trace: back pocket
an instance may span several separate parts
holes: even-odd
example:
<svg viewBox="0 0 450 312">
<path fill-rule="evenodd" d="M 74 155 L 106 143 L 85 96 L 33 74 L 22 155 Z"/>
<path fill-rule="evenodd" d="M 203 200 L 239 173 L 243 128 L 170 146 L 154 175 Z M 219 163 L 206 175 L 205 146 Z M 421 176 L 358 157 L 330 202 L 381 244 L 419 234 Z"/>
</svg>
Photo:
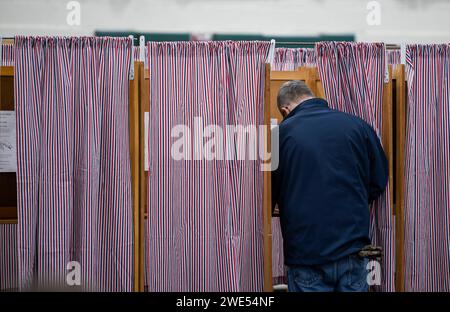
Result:
<svg viewBox="0 0 450 312">
<path fill-rule="evenodd" d="M 317 270 L 313 268 L 309 267 L 300 267 L 295 269 L 294 276 L 295 281 L 300 285 L 306 287 L 308 287 L 312 285 L 316 282 L 322 279 L 322 277 L 321 273 Z"/>
</svg>

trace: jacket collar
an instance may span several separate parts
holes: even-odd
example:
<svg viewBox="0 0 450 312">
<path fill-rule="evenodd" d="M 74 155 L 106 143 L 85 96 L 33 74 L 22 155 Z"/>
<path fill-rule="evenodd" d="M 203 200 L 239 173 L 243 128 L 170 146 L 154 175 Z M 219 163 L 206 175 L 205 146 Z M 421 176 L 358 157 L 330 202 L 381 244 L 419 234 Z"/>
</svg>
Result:
<svg viewBox="0 0 450 312">
<path fill-rule="evenodd" d="M 284 119 L 285 120 L 293 116 L 298 115 L 307 111 L 311 111 L 312 109 L 323 108 L 329 108 L 326 100 L 319 98 L 312 98 L 302 102 L 289 113 Z"/>
</svg>

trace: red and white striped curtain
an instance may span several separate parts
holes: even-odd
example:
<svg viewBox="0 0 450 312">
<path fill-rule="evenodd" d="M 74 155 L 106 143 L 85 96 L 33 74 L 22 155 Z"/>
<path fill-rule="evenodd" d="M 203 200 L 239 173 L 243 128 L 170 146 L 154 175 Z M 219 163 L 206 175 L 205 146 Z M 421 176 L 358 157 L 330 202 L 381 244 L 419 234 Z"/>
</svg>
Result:
<svg viewBox="0 0 450 312">
<path fill-rule="evenodd" d="M 148 48 L 146 45 L 144 48 L 144 54 L 145 56 L 143 60 L 140 60 L 140 46 L 134 46 L 133 49 L 133 56 L 135 61 L 140 61 L 144 62 L 144 68 L 147 69 L 148 69 Z"/>
<path fill-rule="evenodd" d="M 133 46 L 133 57 L 135 61 L 139 61 L 140 59 L 140 47 L 138 46 Z"/>
<path fill-rule="evenodd" d="M 312 67 L 316 66 L 316 59 L 315 50 L 311 48 L 276 48 L 275 51 L 274 59 L 271 70 L 278 71 L 292 71 L 296 70 L 301 66 L 307 66 Z"/>
<path fill-rule="evenodd" d="M 385 71 L 385 46 L 381 43 L 322 42 L 315 45 L 319 72 L 323 84 L 325 95 L 331 108 L 337 109 L 360 117 L 370 124 L 380 136 L 381 135 L 382 123 L 383 82 Z M 373 244 L 383 247 L 383 257 L 381 265 L 381 291 L 394 291 L 395 249 L 395 226 L 390 199 L 389 186 L 384 193 L 370 208 L 371 224 L 370 233 Z"/>
<path fill-rule="evenodd" d="M 397 49 L 393 50 L 388 50 L 386 51 L 387 55 L 387 63 L 391 65 L 396 65 L 401 63 L 401 51 Z"/>
<path fill-rule="evenodd" d="M 17 225 L 13 224 L 2 224 L 0 227 L 0 291 L 12 291 L 17 290 L 18 286 L 18 278 L 17 243 Z"/>
<path fill-rule="evenodd" d="M 192 131 L 192 137 L 204 142 L 202 137 L 194 132 L 194 117 L 200 117 L 204 126 L 215 125 L 223 129 L 228 125 L 263 125 L 264 75 L 264 65 L 270 46 L 270 42 L 179 42 L 149 43 L 150 89 L 151 87 L 149 146 L 150 163 L 148 199 L 147 245 L 148 249 L 146 262 L 148 291 L 261 291 L 263 287 L 263 251 L 262 210 L 263 179 L 259 160 L 174 160 L 171 156 L 171 145 L 174 141 L 170 131 L 177 125 L 184 125 Z M 190 156 L 196 153 L 193 146 Z"/>
<path fill-rule="evenodd" d="M 105 291 L 132 291 L 133 267 L 132 210 L 128 124 L 129 76 L 132 42 L 127 38 L 95 38 L 89 37 L 73 38 L 25 37 L 15 37 L 15 99 L 17 123 L 17 145 L 18 231 L 19 285 L 22 290 L 32 286 L 66 286 L 66 277 L 69 272 L 75 273 L 78 268 L 74 261 L 80 264 L 81 289 Z"/>
<path fill-rule="evenodd" d="M 279 217 L 273 217 L 272 220 L 272 269 L 273 285 L 286 284 L 287 282 L 287 268 L 284 263 L 284 259 L 283 238 L 281 230 L 281 225 Z"/>
<path fill-rule="evenodd" d="M 450 44 L 439 45 L 408 45 L 406 52 L 406 62 L 408 90 L 405 159 L 405 291 L 450 291 L 450 170 Z"/>
<path fill-rule="evenodd" d="M 1 51 L 0 55 L 1 61 L 1 66 L 14 66 L 14 45 L 11 43 L 7 43 L 3 42 L 1 45 Z"/>
</svg>

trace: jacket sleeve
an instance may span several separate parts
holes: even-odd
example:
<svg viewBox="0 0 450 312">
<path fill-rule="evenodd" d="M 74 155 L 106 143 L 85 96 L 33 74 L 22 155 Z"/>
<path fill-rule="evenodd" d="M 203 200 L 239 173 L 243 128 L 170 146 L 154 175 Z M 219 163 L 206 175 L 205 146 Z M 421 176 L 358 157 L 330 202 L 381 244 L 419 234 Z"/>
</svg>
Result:
<svg viewBox="0 0 450 312">
<path fill-rule="evenodd" d="M 373 129 L 368 125 L 366 126 L 369 128 L 368 135 L 368 145 L 369 159 L 370 163 L 369 165 L 370 169 L 369 176 L 369 203 L 371 203 L 381 195 L 385 189 L 387 185 L 389 175 L 389 171 L 388 162 L 385 154 L 379 139 L 377 135 Z"/>
</svg>

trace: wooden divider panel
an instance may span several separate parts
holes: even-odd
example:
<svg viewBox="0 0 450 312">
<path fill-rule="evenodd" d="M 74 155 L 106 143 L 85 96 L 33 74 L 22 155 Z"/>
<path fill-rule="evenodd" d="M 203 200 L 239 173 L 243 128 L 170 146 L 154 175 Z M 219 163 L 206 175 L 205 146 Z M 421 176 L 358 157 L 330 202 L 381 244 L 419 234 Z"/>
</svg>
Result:
<svg viewBox="0 0 450 312">
<path fill-rule="evenodd" d="M 16 172 L 4 172 L 0 174 L 0 224 L 13 224 L 17 223 L 17 197 L 16 176 Z M 15 108 L 14 103 L 14 68 L 10 66 L 0 67 L 0 110 L 10 111 L 14 111 Z"/>
</svg>

